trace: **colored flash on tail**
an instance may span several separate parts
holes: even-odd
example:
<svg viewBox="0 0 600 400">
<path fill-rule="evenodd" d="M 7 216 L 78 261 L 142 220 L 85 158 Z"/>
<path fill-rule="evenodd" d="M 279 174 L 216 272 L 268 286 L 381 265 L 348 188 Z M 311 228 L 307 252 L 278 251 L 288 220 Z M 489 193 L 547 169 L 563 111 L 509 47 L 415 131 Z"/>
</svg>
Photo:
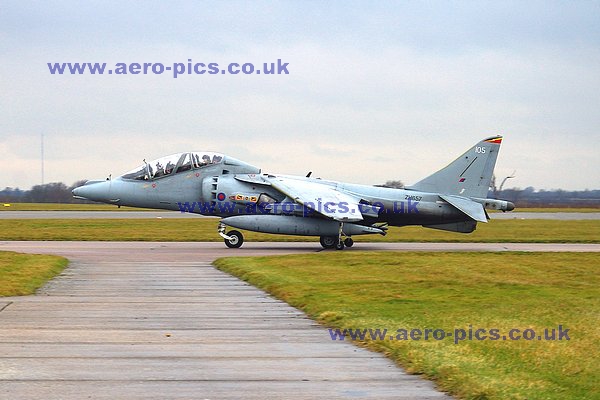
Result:
<svg viewBox="0 0 600 400">
<path fill-rule="evenodd" d="M 500 144 L 502 141 L 502 137 L 497 137 L 499 138 L 494 138 L 486 140 L 486 142 L 491 143 Z"/>
</svg>

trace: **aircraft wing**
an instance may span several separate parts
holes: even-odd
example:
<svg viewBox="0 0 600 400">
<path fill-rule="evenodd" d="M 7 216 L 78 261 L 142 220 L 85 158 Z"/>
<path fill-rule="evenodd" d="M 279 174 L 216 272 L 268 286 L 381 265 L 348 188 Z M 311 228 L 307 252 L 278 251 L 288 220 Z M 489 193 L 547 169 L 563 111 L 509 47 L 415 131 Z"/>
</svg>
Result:
<svg viewBox="0 0 600 400">
<path fill-rule="evenodd" d="M 302 180 L 272 175 L 264 178 L 271 186 L 295 201 L 319 214 L 337 221 L 345 222 L 358 221 L 363 220 L 363 216 L 359 207 L 360 199 L 356 197 L 338 190 L 335 187 L 312 180 Z"/>
<path fill-rule="evenodd" d="M 488 223 L 488 218 L 484 208 L 482 204 L 473 201 L 467 198 L 451 195 L 439 195 L 440 199 L 441 198 L 471 218 L 476 221 Z"/>
</svg>

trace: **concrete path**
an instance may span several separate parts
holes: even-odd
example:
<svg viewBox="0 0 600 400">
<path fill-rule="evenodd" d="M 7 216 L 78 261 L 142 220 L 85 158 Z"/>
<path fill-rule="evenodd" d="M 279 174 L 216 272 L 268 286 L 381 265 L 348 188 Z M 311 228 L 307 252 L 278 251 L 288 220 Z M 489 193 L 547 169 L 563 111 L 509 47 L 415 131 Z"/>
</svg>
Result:
<svg viewBox="0 0 600 400">
<path fill-rule="evenodd" d="M 141 254 L 155 261 L 168 261 L 180 258 L 186 260 L 198 260 L 211 262 L 218 257 L 237 256 L 252 256 L 309 253 L 324 251 L 316 239 L 314 242 L 245 242 L 240 249 L 227 249 L 222 241 L 214 242 L 99 242 L 85 241 L 81 242 L 37 241 L 0 241 L 0 250 L 62 255 L 71 259 L 78 259 L 82 257 L 86 260 L 105 261 L 113 254 L 118 254 L 120 260 L 135 261 L 140 260 Z M 343 252 L 372 251 L 462 251 L 500 252 L 504 251 L 547 252 L 600 252 L 600 244 L 554 243 L 425 243 L 421 242 L 403 243 L 374 243 L 358 242 L 351 248 L 345 248 Z"/>
<path fill-rule="evenodd" d="M 446 398 L 429 382 L 407 374 L 384 357 L 344 342 L 333 342 L 327 330 L 317 325 L 299 311 L 255 288 L 212 267 L 210 263 L 216 256 L 271 254 L 316 251 L 316 244 L 253 244 L 237 252 L 228 251 L 219 243 L 0 242 L 0 249 L 65 255 L 72 261 L 68 269 L 34 296 L 0 298 L 0 398 L 13 399 L 105 399 L 177 399 L 354 398 L 433 399 Z"/>
</svg>

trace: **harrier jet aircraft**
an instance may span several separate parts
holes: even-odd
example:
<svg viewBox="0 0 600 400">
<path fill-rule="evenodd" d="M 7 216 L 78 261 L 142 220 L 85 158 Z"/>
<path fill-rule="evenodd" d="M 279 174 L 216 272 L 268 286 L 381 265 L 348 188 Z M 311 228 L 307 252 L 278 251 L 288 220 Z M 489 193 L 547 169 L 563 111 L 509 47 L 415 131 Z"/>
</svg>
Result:
<svg viewBox="0 0 600 400">
<path fill-rule="evenodd" d="M 220 217 L 218 232 L 229 248 L 239 248 L 243 242 L 243 234 L 236 230 L 226 231 L 226 226 L 257 232 L 320 237 L 320 243 L 325 248 L 342 249 L 353 245 L 353 235 L 378 234 L 385 235 L 388 226 L 420 225 L 424 227 L 471 234 L 476 228 L 477 222 L 487 223 L 489 219 L 486 209 L 509 211 L 514 210 L 514 203 L 487 198 L 488 192 L 502 137 L 497 136 L 482 140 L 444 168 L 409 187 L 399 189 L 346 183 L 305 176 L 293 176 L 265 173 L 259 168 L 223 154 L 204 151 L 191 151 L 171 155 L 147 162 L 117 178 L 100 181 L 90 181 L 72 191 L 77 198 L 117 205 L 171 210 Z"/>
</svg>

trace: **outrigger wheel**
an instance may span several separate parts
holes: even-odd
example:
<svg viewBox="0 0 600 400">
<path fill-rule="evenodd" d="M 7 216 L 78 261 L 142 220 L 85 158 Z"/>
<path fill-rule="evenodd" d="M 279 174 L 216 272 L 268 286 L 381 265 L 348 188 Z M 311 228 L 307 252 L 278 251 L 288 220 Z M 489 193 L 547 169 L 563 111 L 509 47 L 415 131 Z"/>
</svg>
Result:
<svg viewBox="0 0 600 400">
<path fill-rule="evenodd" d="M 225 234 L 230 238 L 225 238 L 224 241 L 227 247 L 232 248 L 238 248 L 242 246 L 244 240 L 241 232 L 234 230 L 230 231 Z"/>
</svg>

